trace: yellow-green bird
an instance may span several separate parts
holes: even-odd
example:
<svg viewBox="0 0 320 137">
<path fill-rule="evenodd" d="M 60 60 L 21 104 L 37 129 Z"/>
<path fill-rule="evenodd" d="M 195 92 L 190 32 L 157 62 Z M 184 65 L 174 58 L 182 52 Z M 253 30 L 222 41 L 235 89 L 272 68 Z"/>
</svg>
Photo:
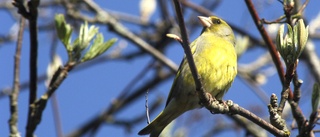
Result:
<svg viewBox="0 0 320 137">
<path fill-rule="evenodd" d="M 209 93 L 218 100 L 222 100 L 223 95 L 225 94 L 231 85 L 235 78 L 237 73 L 237 56 L 235 50 L 235 40 L 233 32 L 230 26 L 223 20 L 215 16 L 205 17 L 199 16 L 200 23 L 204 26 L 200 36 L 190 44 L 194 60 L 204 88 Z M 145 135 L 150 134 L 150 137 L 158 137 L 164 128 L 172 121 L 186 111 L 202 107 L 199 103 L 199 98 L 197 95 L 195 84 L 186 58 L 184 57 L 177 73 L 167 100 L 165 109 L 147 126 L 138 133 L 140 135 Z"/>
</svg>

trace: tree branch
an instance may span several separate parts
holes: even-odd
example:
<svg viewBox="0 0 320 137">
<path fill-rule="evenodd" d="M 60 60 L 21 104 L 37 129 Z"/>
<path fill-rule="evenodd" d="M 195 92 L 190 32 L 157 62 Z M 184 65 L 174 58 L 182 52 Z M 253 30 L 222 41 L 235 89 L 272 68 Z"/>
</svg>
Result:
<svg viewBox="0 0 320 137">
<path fill-rule="evenodd" d="M 247 6 L 254 21 L 256 26 L 264 40 L 267 46 L 273 61 L 275 65 L 278 72 L 278 75 L 283 86 L 284 87 L 288 87 L 286 83 L 287 83 L 285 77 L 285 73 L 277 51 L 276 52 L 275 46 L 273 43 L 272 39 L 271 39 L 263 26 L 263 24 L 260 19 L 258 13 L 257 13 L 253 4 L 251 0 L 245 0 Z M 293 94 L 290 88 L 283 88 L 289 90 L 283 90 L 281 94 L 282 94 L 282 96 L 279 105 L 278 111 L 281 116 L 281 114 L 285 104 L 285 102 L 288 98 L 288 95 L 290 96 L 289 98 L 293 98 Z"/>
<path fill-rule="evenodd" d="M 75 64 L 73 63 L 67 63 L 63 68 L 59 68 L 54 74 L 51 80 L 48 88 L 45 94 L 41 96 L 41 98 L 36 101 L 32 104 L 30 106 L 31 117 L 30 118 L 30 124 L 28 121 L 28 124 L 30 132 L 32 131 L 32 135 L 38 125 L 41 121 L 42 116 L 43 112 L 46 107 L 48 101 L 52 95 L 65 79 L 67 76 L 69 71 L 71 71 L 75 66 Z"/>
<path fill-rule="evenodd" d="M 201 102 L 205 104 L 209 103 L 210 98 L 208 96 L 204 90 L 201 82 L 201 78 L 199 74 L 198 73 L 194 60 L 192 54 L 189 44 L 188 36 L 187 33 L 183 17 L 181 8 L 179 3 L 178 0 L 173 0 L 177 16 L 179 26 L 181 33 L 183 45 L 182 44 L 186 57 L 187 61 L 195 83 L 197 93 L 198 93 L 200 101 Z"/>
<path fill-rule="evenodd" d="M 10 136 L 13 137 L 19 137 L 20 135 L 18 128 L 18 98 L 20 90 L 19 83 L 20 85 L 20 66 L 21 52 L 23 36 L 25 21 L 24 17 L 21 16 L 20 20 L 20 24 L 19 28 L 17 44 L 15 56 L 14 70 L 14 74 L 13 89 L 12 94 L 10 94 L 10 111 L 11 115 L 9 120 Z"/>
<path fill-rule="evenodd" d="M 29 22 L 30 40 L 30 75 L 29 102 L 29 110 L 28 114 L 27 127 L 26 136 L 31 137 L 33 136 L 34 130 L 31 125 L 32 121 L 31 121 L 33 116 L 32 112 L 32 108 L 31 106 L 35 101 L 37 97 L 37 67 L 38 47 L 38 41 L 37 22 L 38 12 L 39 0 L 32 0 L 28 2 L 29 14 L 29 19 L 28 17 Z"/>
</svg>

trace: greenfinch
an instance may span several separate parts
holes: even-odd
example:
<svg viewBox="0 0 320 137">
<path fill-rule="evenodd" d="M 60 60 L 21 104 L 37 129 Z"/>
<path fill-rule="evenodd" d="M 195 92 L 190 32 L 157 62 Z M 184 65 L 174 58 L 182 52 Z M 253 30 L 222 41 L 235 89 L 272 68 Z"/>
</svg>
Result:
<svg viewBox="0 0 320 137">
<path fill-rule="evenodd" d="M 198 16 L 199 20 L 203 27 L 203 29 L 200 36 L 189 45 L 191 49 L 196 67 L 201 78 L 203 88 L 214 97 L 218 100 L 222 100 L 223 95 L 227 92 L 235 78 L 237 73 L 237 56 L 235 50 L 235 38 L 231 27 L 223 20 L 215 16 L 206 17 Z M 170 92 L 168 96 L 165 109 L 148 125 L 137 134 L 144 135 L 150 134 L 150 137 L 158 137 L 165 127 L 172 121 L 185 112 L 192 109 L 201 108 L 200 101 L 196 91 L 195 83 L 186 58 L 184 56 L 177 73 Z"/>
</svg>

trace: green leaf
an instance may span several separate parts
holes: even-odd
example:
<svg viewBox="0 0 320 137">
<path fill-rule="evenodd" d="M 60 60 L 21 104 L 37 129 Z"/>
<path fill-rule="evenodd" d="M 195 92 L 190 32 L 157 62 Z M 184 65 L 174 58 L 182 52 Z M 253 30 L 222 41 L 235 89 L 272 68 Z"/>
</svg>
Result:
<svg viewBox="0 0 320 137">
<path fill-rule="evenodd" d="M 93 25 L 89 27 L 87 22 L 86 22 L 80 26 L 80 29 L 78 38 L 73 42 L 72 46 L 73 56 L 72 54 L 73 59 L 71 60 L 79 61 L 82 56 L 83 51 L 89 47 L 90 45 L 90 43 L 94 37 L 95 37 L 99 30 L 98 27 L 93 26 Z"/>
<path fill-rule="evenodd" d="M 94 59 L 95 58 L 103 53 L 111 47 L 117 40 L 116 38 L 111 39 L 108 41 L 104 43 L 103 44 L 104 39 L 102 34 L 100 32 L 96 37 L 94 41 L 92 46 L 91 46 L 89 50 L 84 56 L 81 60 L 81 62 L 83 62 Z"/>
<path fill-rule="evenodd" d="M 90 41 L 92 41 L 92 40 L 98 32 L 99 30 L 98 28 L 92 25 L 93 26 L 88 27 L 88 23 L 86 21 L 85 23 L 81 25 L 80 30 L 79 36 L 75 42 L 74 41 L 74 46 L 78 46 L 76 47 L 80 52 L 84 50 L 90 45 Z"/>
<path fill-rule="evenodd" d="M 55 17 L 55 23 L 56 29 L 58 36 L 58 37 L 62 42 L 66 48 L 69 53 L 70 50 L 70 44 L 72 31 L 73 31 L 70 25 L 65 22 L 65 19 L 63 14 L 57 14 Z"/>
<path fill-rule="evenodd" d="M 284 59 L 286 64 L 289 65 L 293 62 L 293 60 L 294 48 L 295 48 L 293 44 L 294 44 L 293 41 L 293 31 L 292 27 L 288 24 L 287 25 L 287 35 L 285 37 L 283 46 L 284 50 L 283 53 L 284 51 Z"/>
<path fill-rule="evenodd" d="M 284 43 L 283 38 L 284 40 L 283 36 L 284 30 L 284 25 L 281 25 L 279 28 L 276 38 L 276 40 L 277 48 L 281 55 L 283 55 L 283 48 L 282 48 Z"/>
<path fill-rule="evenodd" d="M 297 28 L 297 47 L 298 45 L 297 50 L 297 59 L 301 54 L 306 45 L 308 38 L 308 27 L 309 29 L 308 25 L 306 28 L 305 25 L 302 19 L 301 18 L 298 22 L 297 26 L 296 24 Z"/>
<path fill-rule="evenodd" d="M 72 45 L 71 47 L 70 45 L 72 53 L 72 57 L 71 60 L 73 61 L 77 61 L 81 58 L 81 54 L 83 50 L 81 48 L 81 40 L 82 40 L 80 36 L 80 35 L 82 35 L 83 32 L 80 31 L 79 37 L 76 39 L 75 40 Z"/>
<path fill-rule="evenodd" d="M 311 101 L 312 105 L 312 111 L 315 112 L 316 112 L 319 106 L 320 101 L 319 103 L 320 97 L 320 87 L 319 83 L 315 83 L 313 87 L 312 98 L 312 103 Z"/>
<path fill-rule="evenodd" d="M 100 30 L 98 28 L 92 25 L 92 27 L 91 25 L 88 31 L 88 36 L 86 37 L 87 39 L 87 41 L 91 41 L 98 32 Z"/>
<path fill-rule="evenodd" d="M 86 22 L 83 24 L 81 24 L 79 34 L 78 41 L 76 41 L 77 43 L 76 42 L 74 46 L 78 46 L 74 48 L 76 48 L 81 52 L 83 50 L 89 45 L 89 42 L 87 42 L 86 38 L 87 40 L 88 30 L 87 26 L 88 28 L 88 23 Z"/>
</svg>

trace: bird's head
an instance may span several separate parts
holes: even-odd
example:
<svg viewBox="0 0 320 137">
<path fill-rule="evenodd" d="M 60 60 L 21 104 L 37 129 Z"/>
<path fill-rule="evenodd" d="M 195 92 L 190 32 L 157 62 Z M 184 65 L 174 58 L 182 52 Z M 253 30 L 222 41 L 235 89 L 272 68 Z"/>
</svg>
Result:
<svg viewBox="0 0 320 137">
<path fill-rule="evenodd" d="M 201 36 L 204 33 L 211 34 L 215 34 L 217 36 L 225 38 L 233 43 L 235 42 L 234 34 L 230 26 L 223 20 L 222 19 L 215 16 L 206 17 L 202 16 L 198 16 L 198 18 L 203 27 L 203 29 L 201 33 Z"/>
</svg>

